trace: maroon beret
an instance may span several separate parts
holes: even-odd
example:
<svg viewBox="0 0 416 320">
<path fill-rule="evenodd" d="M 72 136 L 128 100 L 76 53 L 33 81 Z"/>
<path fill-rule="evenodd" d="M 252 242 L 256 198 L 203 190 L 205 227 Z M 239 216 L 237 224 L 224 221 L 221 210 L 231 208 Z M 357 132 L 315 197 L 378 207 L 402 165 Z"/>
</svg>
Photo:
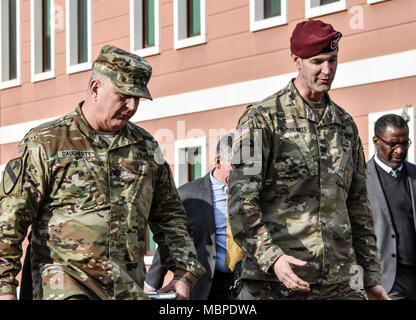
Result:
<svg viewBox="0 0 416 320">
<path fill-rule="evenodd" d="M 295 55 L 301 58 L 308 58 L 321 53 L 335 50 L 338 46 L 338 42 L 343 35 L 339 32 L 334 30 L 331 24 L 327 24 L 319 20 L 309 20 L 297 24 L 293 32 L 290 40 L 291 46 L 291 52 Z"/>
</svg>

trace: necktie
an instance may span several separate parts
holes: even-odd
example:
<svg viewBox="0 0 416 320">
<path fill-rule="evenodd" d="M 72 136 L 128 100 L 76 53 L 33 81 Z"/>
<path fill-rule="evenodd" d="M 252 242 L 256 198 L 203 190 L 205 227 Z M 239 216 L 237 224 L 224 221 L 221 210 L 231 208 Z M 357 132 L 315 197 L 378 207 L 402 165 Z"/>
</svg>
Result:
<svg viewBox="0 0 416 320">
<path fill-rule="evenodd" d="M 226 259 L 225 263 L 226 267 L 230 269 L 232 271 L 234 270 L 235 266 L 242 258 L 243 257 L 242 250 L 238 245 L 233 239 L 231 228 L 229 220 L 228 207 L 228 196 L 227 199 L 227 218 L 226 231 L 227 235 L 226 246 Z"/>
<path fill-rule="evenodd" d="M 400 170 L 393 170 L 393 168 L 390 172 L 390 173 L 393 177 L 398 178 L 400 177 L 400 172 L 401 174 Z"/>
</svg>

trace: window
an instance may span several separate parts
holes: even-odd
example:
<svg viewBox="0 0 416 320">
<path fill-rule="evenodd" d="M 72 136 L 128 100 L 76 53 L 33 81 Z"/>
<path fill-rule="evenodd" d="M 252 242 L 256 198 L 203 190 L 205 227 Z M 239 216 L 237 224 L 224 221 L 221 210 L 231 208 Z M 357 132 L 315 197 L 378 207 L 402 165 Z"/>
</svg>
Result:
<svg viewBox="0 0 416 320">
<path fill-rule="evenodd" d="M 178 187 L 188 182 L 202 177 L 202 174 L 206 172 L 206 139 L 204 136 L 203 138 L 175 141 L 175 167 L 174 169 L 176 186 Z"/>
<path fill-rule="evenodd" d="M 187 47 L 200 44 L 206 42 L 206 9 L 205 0 L 174 0 L 174 45 L 175 49 Z"/>
<path fill-rule="evenodd" d="M 33 0 L 31 3 L 31 69 L 32 81 L 39 81 L 55 77 L 55 53 L 54 10 L 54 0 Z"/>
<path fill-rule="evenodd" d="M 184 167 L 184 174 L 186 171 L 186 182 L 193 181 L 201 177 L 202 176 L 201 171 L 201 147 L 192 147 L 190 148 L 186 148 L 184 151 L 184 155 L 185 153 L 187 159 L 186 163 L 186 167 Z"/>
<path fill-rule="evenodd" d="M 200 178 L 206 170 L 206 137 L 175 141 L 175 160 L 174 171 L 176 188 L 190 181 Z M 146 236 L 146 255 L 151 255 L 155 251 L 157 246 L 153 239 L 153 235 L 149 227 Z M 146 264 L 151 264 L 151 259 L 147 258 Z"/>
<path fill-rule="evenodd" d="M 250 0 L 250 31 L 255 31 L 273 27 L 280 25 L 287 24 L 287 0 Z"/>
<path fill-rule="evenodd" d="M 131 31 L 130 46 L 132 51 L 142 57 L 148 56 L 160 53 L 159 42 L 160 31 L 159 22 L 159 0 L 130 0 L 130 25 Z"/>
<path fill-rule="evenodd" d="M 179 151 L 179 185 L 181 185 L 199 178 L 201 177 L 201 147 L 200 146 L 196 147 L 185 148 Z"/>
<path fill-rule="evenodd" d="M 414 163 L 416 159 L 415 158 L 415 148 L 413 144 L 415 140 L 415 115 L 414 108 L 409 108 L 406 106 L 405 108 L 399 109 L 390 110 L 381 112 L 371 113 L 368 116 L 368 122 L 369 126 L 368 137 L 369 146 L 368 159 L 371 159 L 375 153 L 375 150 L 373 142 L 374 130 L 375 122 L 382 116 L 386 114 L 396 114 L 410 120 L 407 122 L 409 129 L 409 139 L 413 142 L 408 151 L 407 160 L 412 163 Z"/>
<path fill-rule="evenodd" d="M 306 18 L 311 18 L 328 14 L 337 12 L 342 11 L 347 9 L 347 4 L 346 0 L 305 0 L 305 4 L 306 12 L 305 14 Z"/>
<path fill-rule="evenodd" d="M 92 48 L 91 47 L 91 0 L 66 0 L 66 19 L 67 63 L 67 73 L 74 73 L 90 69 L 92 64 L 91 57 Z"/>
<path fill-rule="evenodd" d="M 153 239 L 153 234 L 151 231 L 149 225 L 147 228 L 146 236 L 146 240 L 145 244 L 146 248 L 146 255 L 153 255 L 156 250 L 157 246 L 156 242 Z"/>
<path fill-rule="evenodd" d="M 200 1 L 198 0 L 188 0 L 186 1 L 187 5 L 187 35 L 188 37 L 192 37 L 200 35 L 201 31 L 201 27 L 200 6 Z"/>
<path fill-rule="evenodd" d="M 281 15 L 281 0 L 265 0 L 264 3 L 264 18 L 270 18 L 272 17 Z"/>
<path fill-rule="evenodd" d="M 0 30 L 0 39 L 1 43 L 0 56 L 0 89 L 3 89 L 20 85 L 20 16 L 20 1 L 16 0 L 2 0 L 0 4 L 0 15 L 1 19 Z"/>
</svg>

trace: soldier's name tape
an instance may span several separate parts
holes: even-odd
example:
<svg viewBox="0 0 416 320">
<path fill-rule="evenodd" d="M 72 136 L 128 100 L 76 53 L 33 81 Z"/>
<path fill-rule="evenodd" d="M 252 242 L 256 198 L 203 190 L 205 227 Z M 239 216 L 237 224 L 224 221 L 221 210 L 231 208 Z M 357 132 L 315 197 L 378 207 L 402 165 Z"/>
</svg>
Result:
<svg viewBox="0 0 416 320">
<path fill-rule="evenodd" d="M 95 157 L 97 156 L 95 152 L 91 151 L 87 151 L 71 150 L 64 150 L 58 152 L 58 157 L 68 157 L 73 156 L 86 158 Z"/>
</svg>

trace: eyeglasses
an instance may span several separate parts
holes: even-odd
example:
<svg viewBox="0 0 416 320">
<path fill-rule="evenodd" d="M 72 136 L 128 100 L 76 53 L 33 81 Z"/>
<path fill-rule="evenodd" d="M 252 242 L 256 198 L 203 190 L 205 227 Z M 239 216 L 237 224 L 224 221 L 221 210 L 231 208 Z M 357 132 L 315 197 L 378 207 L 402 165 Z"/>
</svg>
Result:
<svg viewBox="0 0 416 320">
<path fill-rule="evenodd" d="M 377 135 L 375 135 L 377 138 L 381 140 L 384 144 L 388 146 L 390 150 L 393 150 L 398 148 L 399 147 L 406 149 L 411 145 L 412 142 L 409 138 L 408 140 L 401 143 L 391 142 L 386 141 L 379 136 Z"/>
</svg>

